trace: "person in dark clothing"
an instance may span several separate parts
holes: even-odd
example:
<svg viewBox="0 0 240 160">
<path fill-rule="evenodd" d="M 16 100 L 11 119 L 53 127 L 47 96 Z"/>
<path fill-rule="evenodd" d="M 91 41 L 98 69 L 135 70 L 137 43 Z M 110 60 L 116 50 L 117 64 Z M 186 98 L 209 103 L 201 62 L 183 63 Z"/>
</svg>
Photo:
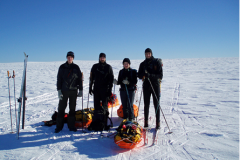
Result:
<svg viewBox="0 0 240 160">
<path fill-rule="evenodd" d="M 144 106 L 144 116 L 145 120 L 144 127 L 148 127 L 148 120 L 149 112 L 150 98 L 152 94 L 153 100 L 156 116 L 156 129 L 159 129 L 160 127 L 160 107 L 159 109 L 160 101 L 160 84 L 163 77 L 162 65 L 161 64 L 158 60 L 153 57 L 152 50 L 149 48 L 148 47 L 145 51 L 145 55 L 146 59 L 140 64 L 138 72 L 138 77 L 143 80 L 143 86 Z M 154 94 L 155 91 L 156 97 Z M 152 83 L 152 87 L 151 85 Z M 156 98 L 157 96 L 157 100 Z"/>
<path fill-rule="evenodd" d="M 114 77 L 112 67 L 108 64 L 106 62 L 106 54 L 104 53 L 100 53 L 99 58 L 99 63 L 94 64 L 91 69 L 90 75 L 89 90 L 89 94 L 92 95 L 93 93 L 94 97 L 94 112 L 93 121 L 91 125 L 90 126 L 89 130 L 93 129 L 94 131 L 94 126 L 92 125 L 96 124 L 95 121 L 97 121 L 97 115 L 98 113 L 102 113 L 104 117 L 103 118 L 104 120 L 103 124 L 106 131 L 107 129 L 107 122 L 109 113 L 108 110 L 108 98 L 111 96 L 112 92 L 113 81 Z M 102 101 L 102 106 L 101 104 Z"/>
<path fill-rule="evenodd" d="M 134 119 L 134 112 L 133 105 L 135 94 L 136 87 L 137 81 L 137 71 L 131 68 L 130 67 L 130 63 L 131 65 L 130 59 L 126 58 L 123 61 L 123 67 L 125 67 L 121 70 L 120 71 L 118 76 L 118 80 L 114 79 L 114 84 L 119 85 L 121 86 L 120 91 L 120 95 L 123 108 L 123 113 L 124 117 L 123 118 L 128 120 L 131 121 Z"/>
<path fill-rule="evenodd" d="M 76 101 L 77 97 L 82 97 L 82 89 L 83 91 L 82 82 L 82 74 L 80 69 L 78 65 L 73 63 L 74 55 L 73 51 L 72 53 L 70 50 L 67 54 L 67 62 L 61 65 L 59 68 L 57 76 L 57 86 L 59 102 L 58 110 L 57 121 L 55 132 L 56 133 L 60 132 L 62 129 L 64 125 L 64 120 L 65 110 L 67 106 L 67 102 L 69 98 L 69 108 L 68 123 L 68 127 L 70 131 L 72 131 L 76 132 L 77 130 L 75 127 L 75 117 Z"/>
</svg>

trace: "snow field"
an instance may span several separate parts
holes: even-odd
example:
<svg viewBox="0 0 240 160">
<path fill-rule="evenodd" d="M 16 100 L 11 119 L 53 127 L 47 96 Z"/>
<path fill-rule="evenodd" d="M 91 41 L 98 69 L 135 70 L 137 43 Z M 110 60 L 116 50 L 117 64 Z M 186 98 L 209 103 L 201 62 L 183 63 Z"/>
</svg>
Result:
<svg viewBox="0 0 240 160">
<path fill-rule="evenodd" d="M 52 115 L 57 108 L 58 102 L 56 87 L 56 79 L 58 68 L 64 62 L 28 62 L 27 71 L 27 93 L 25 129 L 20 131 L 20 139 L 16 141 L 16 135 L 11 133 L 8 93 L 7 74 L 8 69 L 12 75 L 12 70 L 15 70 L 16 76 L 16 97 L 19 97 L 23 68 L 23 63 L 0 63 L 0 83 L 1 87 L 0 106 L 0 138 L 3 145 L 0 146 L 0 159 L 91 159 L 196 159 L 239 159 L 239 62 L 238 58 L 207 58 L 205 59 L 181 59 L 163 60 L 163 76 L 161 92 L 161 106 L 172 134 L 168 134 L 169 130 L 161 113 L 161 129 L 158 136 L 158 144 L 153 146 L 151 140 L 153 133 L 153 128 L 148 135 L 149 142 L 146 147 L 141 142 L 137 148 L 130 150 L 121 149 L 114 143 L 113 138 L 108 138 L 98 139 L 98 134 L 94 134 L 93 138 L 85 139 L 90 133 L 80 133 L 81 129 L 75 133 L 69 132 L 66 124 L 63 130 L 58 134 L 53 133 L 55 126 L 49 127 L 41 126 L 43 120 L 50 120 Z M 88 85 L 91 66 L 98 61 L 73 61 L 79 65 L 84 75 L 83 98 L 83 105 L 86 109 L 88 98 Z M 13 121 L 13 130 L 16 131 L 15 106 L 13 92 L 13 80 L 10 79 L 11 98 Z M 116 79 L 119 71 L 122 67 L 122 60 L 117 61 L 107 61 L 112 67 Z M 115 128 L 120 124 L 121 120 L 117 115 L 117 111 L 118 107 L 114 107 L 112 114 L 114 127 Z M 155 127 L 155 116 L 152 98 L 150 106 L 150 112 L 152 128 Z M 143 127 L 143 111 L 144 105 L 142 96 L 140 107 L 139 116 L 139 122 Z M 139 104 L 142 82 L 139 80 L 138 85 L 136 106 Z M 138 69 L 141 60 L 131 60 L 131 68 Z M 82 98 L 78 98 L 76 111 L 82 108 Z M 119 93 L 119 86 L 115 86 L 115 91 L 121 104 Z M 89 107 L 93 107 L 93 96 L 89 97 Z"/>
</svg>

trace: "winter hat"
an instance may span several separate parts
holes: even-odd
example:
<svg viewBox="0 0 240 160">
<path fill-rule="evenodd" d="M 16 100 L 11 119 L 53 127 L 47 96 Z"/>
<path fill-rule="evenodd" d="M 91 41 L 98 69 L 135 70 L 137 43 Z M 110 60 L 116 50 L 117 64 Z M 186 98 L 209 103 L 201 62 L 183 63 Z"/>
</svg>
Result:
<svg viewBox="0 0 240 160">
<path fill-rule="evenodd" d="M 152 57 L 153 56 L 152 51 L 150 48 L 148 48 L 144 51 L 146 52 L 144 53 L 151 52 Z"/>
<path fill-rule="evenodd" d="M 99 58 L 101 57 L 105 57 L 106 59 L 106 54 L 104 53 L 100 53 Z"/>
<path fill-rule="evenodd" d="M 126 62 L 130 63 L 129 64 L 130 66 L 131 63 L 129 58 L 124 58 L 123 63 Z"/>
<path fill-rule="evenodd" d="M 71 56 L 74 58 L 74 53 L 71 51 L 68 52 L 66 57 Z"/>
</svg>

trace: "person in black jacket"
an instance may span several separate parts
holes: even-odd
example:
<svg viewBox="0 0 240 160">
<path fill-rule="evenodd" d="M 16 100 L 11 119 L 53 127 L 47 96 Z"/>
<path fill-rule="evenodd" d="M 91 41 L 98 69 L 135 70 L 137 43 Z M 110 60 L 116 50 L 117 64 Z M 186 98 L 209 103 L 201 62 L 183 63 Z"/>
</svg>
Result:
<svg viewBox="0 0 240 160">
<path fill-rule="evenodd" d="M 138 72 L 138 77 L 143 80 L 143 86 L 144 106 L 144 116 L 145 120 L 144 127 L 148 127 L 148 120 L 149 112 L 150 98 L 152 94 L 153 99 L 156 116 L 156 129 L 159 129 L 160 127 L 160 106 L 159 108 L 160 102 L 160 84 L 163 77 L 162 66 L 160 62 L 156 59 L 153 57 L 152 50 L 149 48 L 148 47 L 145 51 L 145 55 L 146 59 L 140 64 Z M 157 100 L 156 98 L 157 95 Z M 152 87 L 151 85 L 152 83 Z"/>
<path fill-rule="evenodd" d="M 121 86 L 120 91 L 120 95 L 123 108 L 123 113 L 124 117 L 123 118 L 128 120 L 131 121 L 134 119 L 134 112 L 133 105 L 135 94 L 136 87 L 137 81 L 137 71 L 129 67 L 131 63 L 129 58 L 125 58 L 123 61 L 123 67 L 125 67 L 121 70 L 120 71 L 118 76 L 118 80 L 114 79 L 114 84 L 119 85 Z"/>
<path fill-rule="evenodd" d="M 67 54 L 67 62 L 61 65 L 59 68 L 57 76 L 57 86 L 59 102 L 58 110 L 57 121 L 55 132 L 56 133 L 60 132 L 62 129 L 64 125 L 64 120 L 65 110 L 67 106 L 68 98 L 69 100 L 69 108 L 68 123 L 68 127 L 70 131 L 72 131 L 76 132 L 77 130 L 75 127 L 75 117 L 76 101 L 77 97 L 82 97 L 82 89 L 83 91 L 82 82 L 82 74 L 80 69 L 79 66 L 73 63 L 74 55 L 75 54 L 71 51 L 70 50 Z"/>
<path fill-rule="evenodd" d="M 107 119 L 109 114 L 108 109 L 108 100 L 112 93 L 113 80 L 114 78 L 112 67 L 108 64 L 106 62 L 106 54 L 104 53 L 100 53 L 99 58 L 99 63 L 94 64 L 91 69 L 90 75 L 89 92 L 90 95 L 94 94 L 94 115 L 92 124 L 90 126 L 89 130 L 98 130 L 93 128 L 96 121 L 100 121 L 97 119 L 100 113 L 104 116 L 102 120 L 104 124 L 102 124 L 104 129 L 107 130 Z M 102 101 L 102 106 L 101 104 Z"/>
</svg>

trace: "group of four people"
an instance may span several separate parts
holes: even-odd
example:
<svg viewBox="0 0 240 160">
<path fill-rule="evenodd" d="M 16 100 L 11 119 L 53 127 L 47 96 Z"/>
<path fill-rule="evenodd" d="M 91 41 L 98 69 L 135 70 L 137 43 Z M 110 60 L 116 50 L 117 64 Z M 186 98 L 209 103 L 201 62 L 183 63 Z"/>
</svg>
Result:
<svg viewBox="0 0 240 160">
<path fill-rule="evenodd" d="M 156 59 L 153 56 L 152 50 L 148 47 L 145 51 L 145 60 L 140 64 L 138 72 L 130 67 L 131 63 L 129 58 L 124 58 L 123 63 L 123 68 L 119 72 L 118 79 L 114 79 L 114 76 L 112 68 L 109 64 L 106 63 L 106 53 L 100 53 L 99 58 L 99 62 L 93 65 L 90 72 L 89 93 L 91 96 L 93 93 L 94 101 L 94 118 L 96 113 L 101 112 L 105 115 L 104 122 L 107 127 L 107 118 L 109 114 L 108 109 L 108 99 L 112 94 L 112 90 L 113 84 L 120 85 L 120 96 L 123 108 L 124 119 L 128 119 L 130 121 L 134 120 L 133 105 L 137 81 L 137 77 L 143 80 L 144 113 L 144 127 L 148 127 L 148 120 L 150 100 L 152 94 L 156 115 L 156 128 L 159 129 L 160 127 L 160 111 L 159 107 L 160 93 L 160 84 L 163 76 L 162 67 L 161 63 Z M 67 102 L 69 98 L 69 104 L 68 127 L 70 131 L 78 131 L 75 127 L 75 117 L 76 101 L 77 97 L 82 97 L 83 92 L 82 75 L 81 71 L 78 65 L 73 63 L 74 53 L 70 51 L 67 54 L 67 62 L 61 65 L 59 68 L 57 76 L 57 86 L 59 102 L 58 110 L 57 123 L 55 133 L 61 132 L 64 124 L 64 118 L 65 110 L 67 106 Z"/>
</svg>

